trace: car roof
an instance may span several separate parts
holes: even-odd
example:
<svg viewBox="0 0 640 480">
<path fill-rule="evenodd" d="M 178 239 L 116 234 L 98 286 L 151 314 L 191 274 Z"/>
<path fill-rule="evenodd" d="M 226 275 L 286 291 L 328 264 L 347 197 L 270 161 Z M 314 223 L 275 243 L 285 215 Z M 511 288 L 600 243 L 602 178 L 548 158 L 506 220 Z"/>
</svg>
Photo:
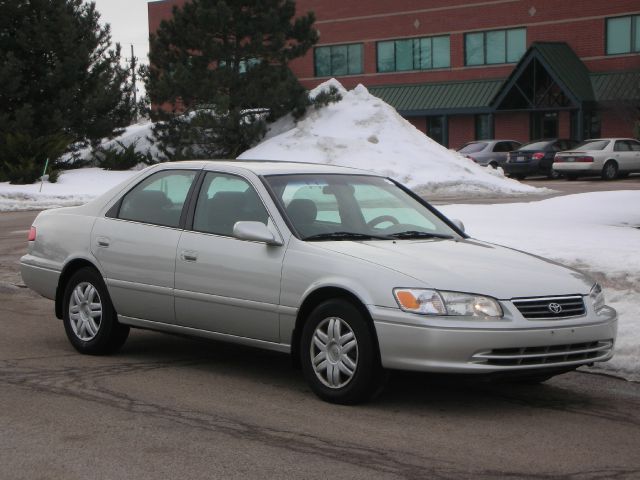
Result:
<svg viewBox="0 0 640 480">
<path fill-rule="evenodd" d="M 186 166 L 194 166 L 206 169 L 215 169 L 216 166 L 231 167 L 237 169 L 241 169 L 259 175 L 276 175 L 308 173 L 327 174 L 351 174 L 381 176 L 373 172 L 362 169 L 305 162 L 262 160 L 194 160 L 190 161 L 168 162 L 161 164 L 167 167 Z"/>
<path fill-rule="evenodd" d="M 636 139 L 625 137 L 605 137 L 603 138 L 593 138 L 584 140 L 583 142 L 602 141 L 611 141 L 624 140 L 628 140 L 639 141 Z"/>
</svg>

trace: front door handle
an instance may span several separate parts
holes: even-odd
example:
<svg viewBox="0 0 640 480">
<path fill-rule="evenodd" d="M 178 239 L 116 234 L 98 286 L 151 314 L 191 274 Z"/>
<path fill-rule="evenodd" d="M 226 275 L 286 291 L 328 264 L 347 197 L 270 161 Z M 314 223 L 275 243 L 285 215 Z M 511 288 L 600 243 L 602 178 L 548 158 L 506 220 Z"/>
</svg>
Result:
<svg viewBox="0 0 640 480">
<path fill-rule="evenodd" d="M 198 257 L 198 256 L 197 252 L 189 250 L 186 250 L 181 252 L 180 256 L 182 260 L 189 262 L 196 262 Z"/>
<path fill-rule="evenodd" d="M 103 247 L 109 247 L 110 243 L 110 241 L 108 238 L 104 237 L 99 237 L 98 236 L 97 241 L 98 246 Z"/>
</svg>

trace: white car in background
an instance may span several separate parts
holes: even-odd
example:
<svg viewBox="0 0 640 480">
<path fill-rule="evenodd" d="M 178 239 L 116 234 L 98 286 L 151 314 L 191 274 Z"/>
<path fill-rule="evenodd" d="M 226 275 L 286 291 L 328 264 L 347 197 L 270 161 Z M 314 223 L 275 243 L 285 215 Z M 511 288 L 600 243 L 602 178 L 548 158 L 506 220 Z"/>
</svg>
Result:
<svg viewBox="0 0 640 480">
<path fill-rule="evenodd" d="M 634 172 L 640 172 L 640 141 L 624 138 L 603 138 L 587 140 L 574 149 L 556 154 L 552 168 L 568 179 L 574 179 L 580 176 L 592 176 L 599 175 L 605 180 L 612 180 L 618 178 L 623 178 Z"/>
</svg>

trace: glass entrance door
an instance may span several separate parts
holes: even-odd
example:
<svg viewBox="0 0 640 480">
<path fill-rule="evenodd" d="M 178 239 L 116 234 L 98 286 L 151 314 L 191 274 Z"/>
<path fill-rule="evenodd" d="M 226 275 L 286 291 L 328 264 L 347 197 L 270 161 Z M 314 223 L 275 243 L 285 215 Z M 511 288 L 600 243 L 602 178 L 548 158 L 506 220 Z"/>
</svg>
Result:
<svg viewBox="0 0 640 480">
<path fill-rule="evenodd" d="M 530 139 L 534 140 L 546 138 L 558 138 L 558 112 L 533 112 L 531 115 L 531 126 Z"/>
</svg>

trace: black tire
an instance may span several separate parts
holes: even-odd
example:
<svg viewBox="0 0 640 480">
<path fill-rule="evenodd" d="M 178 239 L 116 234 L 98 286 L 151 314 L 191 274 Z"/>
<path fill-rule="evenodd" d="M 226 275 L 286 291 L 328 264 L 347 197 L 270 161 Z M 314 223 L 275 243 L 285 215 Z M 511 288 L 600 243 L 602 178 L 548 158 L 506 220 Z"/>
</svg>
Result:
<svg viewBox="0 0 640 480">
<path fill-rule="evenodd" d="M 558 179 L 562 176 L 557 170 L 551 169 L 547 174 L 547 178 L 550 179 Z"/>
<path fill-rule="evenodd" d="M 494 169 L 497 169 L 499 165 L 497 162 L 490 162 L 488 166 Z"/>
<path fill-rule="evenodd" d="M 303 327 L 300 343 L 300 359 L 303 372 L 309 385 L 316 395 L 327 402 L 341 404 L 356 404 L 369 400 L 380 391 L 384 377 L 380 362 L 379 353 L 373 328 L 356 306 L 344 299 L 332 299 L 322 303 L 313 310 L 307 319 Z M 328 385 L 329 369 L 330 358 L 323 360 L 327 365 L 325 372 L 317 374 L 313 366 L 314 361 L 313 357 L 319 349 L 313 338 L 317 329 L 322 330 L 326 322 L 335 318 L 339 319 L 347 332 L 345 325 L 349 328 L 354 335 L 356 342 L 355 350 L 357 355 L 353 372 L 350 377 L 339 369 L 336 363 L 331 363 L 331 367 L 337 371 L 340 385 L 332 386 Z M 331 344 L 331 337 L 329 337 L 326 346 L 325 355 L 329 358 L 331 348 L 336 347 L 335 351 L 342 349 Z M 353 347 L 349 353 L 353 357 Z M 328 378 L 321 380 L 320 376 Z"/>
<path fill-rule="evenodd" d="M 605 164 L 602 170 L 601 176 L 603 180 L 615 180 L 618 176 L 618 166 L 616 162 L 612 160 L 608 160 Z"/>
<path fill-rule="evenodd" d="M 522 174 L 516 174 L 512 177 L 520 181 L 524 180 L 526 177 L 526 175 Z"/>
<path fill-rule="evenodd" d="M 66 285 L 63 300 L 63 321 L 66 334 L 70 342 L 76 350 L 83 354 L 98 355 L 110 354 L 120 349 L 127 339 L 129 332 L 129 327 L 118 322 L 116 313 L 101 275 L 94 268 L 84 267 L 73 274 Z M 85 291 L 88 285 L 93 287 L 97 296 L 90 300 L 87 305 L 78 306 L 78 301 L 74 298 L 74 304 L 77 310 L 83 309 L 82 313 L 72 311 L 72 296 L 77 288 Z M 82 323 L 86 325 L 91 315 L 92 306 L 100 303 L 100 315 L 94 321 L 92 325 L 97 325 L 97 333 L 77 324 Z M 91 303 L 97 298 L 99 302 Z M 76 319 L 71 319 L 74 314 Z"/>
<path fill-rule="evenodd" d="M 565 176 L 566 180 L 570 181 L 574 181 L 579 177 L 575 174 L 565 174 Z"/>
</svg>

